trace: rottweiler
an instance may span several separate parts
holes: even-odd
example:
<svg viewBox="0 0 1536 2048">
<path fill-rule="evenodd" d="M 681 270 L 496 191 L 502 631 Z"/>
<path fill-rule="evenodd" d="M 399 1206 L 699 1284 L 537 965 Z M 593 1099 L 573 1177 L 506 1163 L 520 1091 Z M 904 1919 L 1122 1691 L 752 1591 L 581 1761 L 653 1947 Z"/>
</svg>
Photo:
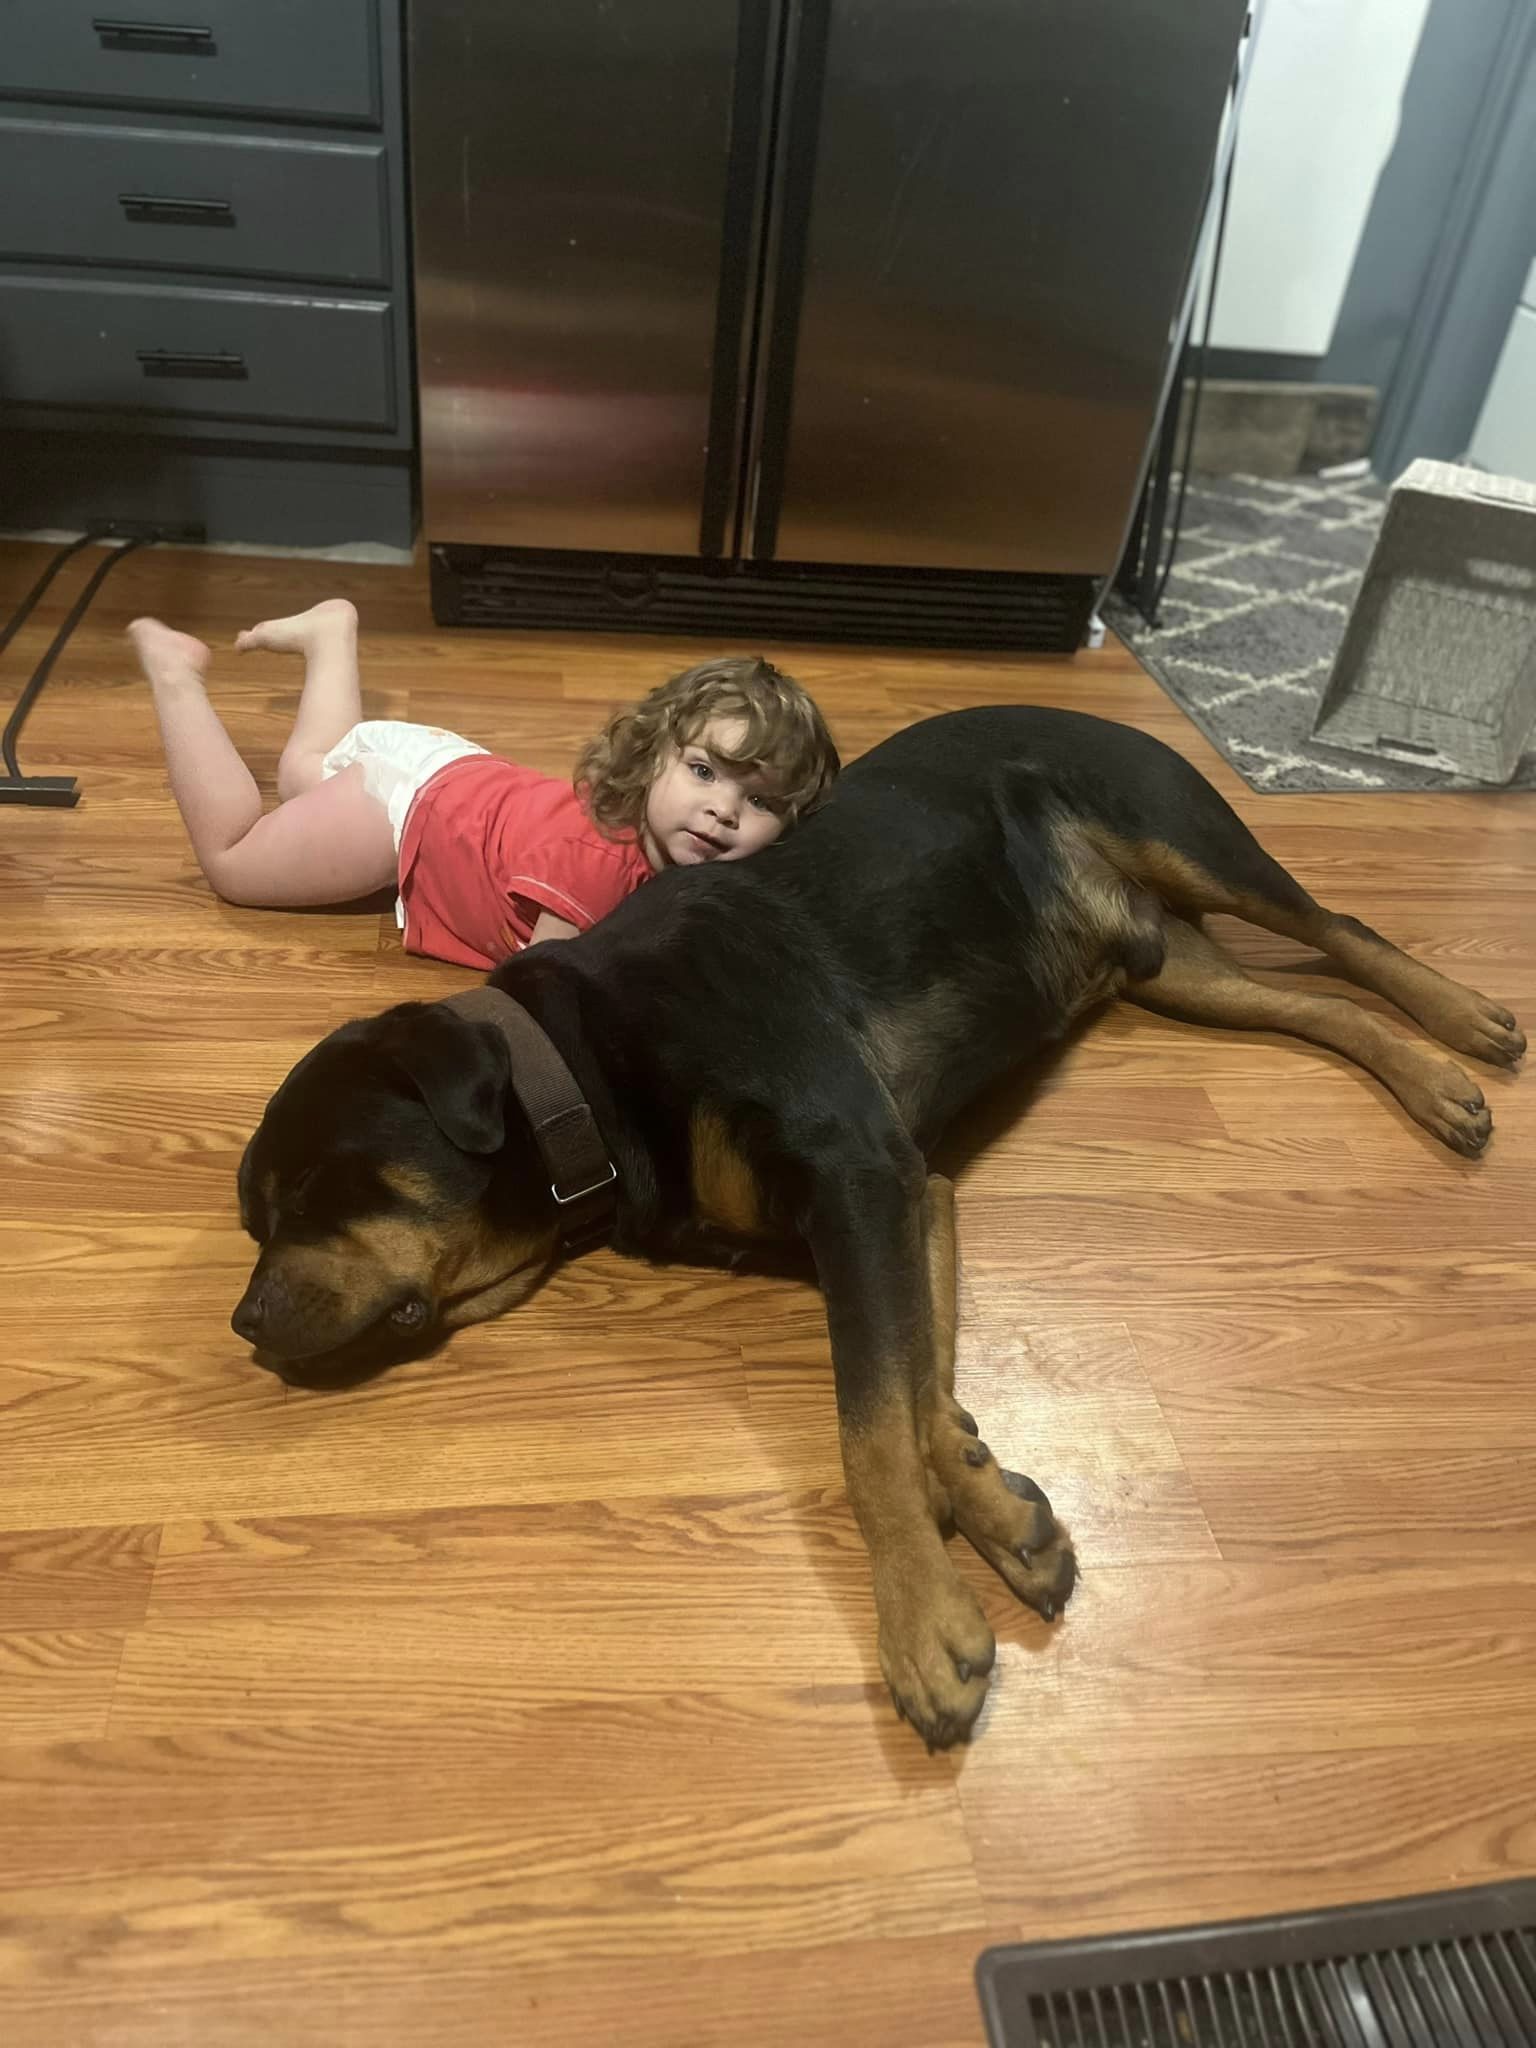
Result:
<svg viewBox="0 0 1536 2048">
<path fill-rule="evenodd" d="M 1202 1025 L 1288 1032 L 1343 1054 L 1375 1075 L 1423 1127 L 1458 1154 L 1481 1154 L 1492 1126 L 1483 1095 L 1461 1069 L 1349 1000 L 1255 982 L 1202 929 L 1207 913 L 1229 913 L 1319 951 L 1349 980 L 1384 996 L 1455 1053 L 1511 1068 L 1525 1043 L 1508 1011 L 1416 962 L 1360 922 L 1325 909 L 1263 849 L 1215 789 L 1174 751 L 1138 730 L 1063 709 L 1004 707 L 957 711 L 916 723 L 855 761 L 819 812 L 750 861 L 665 872 L 584 936 L 518 953 L 467 996 L 404 1004 L 337 1029 L 300 1061 L 272 1097 L 239 1169 L 242 1220 L 261 1250 L 232 1324 L 263 1361 L 297 1380 L 509 1310 L 593 1227 L 621 1252 L 651 1259 L 717 1259 L 727 1247 L 801 1239 L 825 1295 L 846 1488 L 872 1561 L 881 1665 L 898 1709 L 933 1747 L 967 1735 L 984 1702 L 995 1646 L 980 1606 L 950 1563 L 943 1535 L 957 1527 L 1027 1605 L 1052 1619 L 1073 1590 L 1074 1554 L 1039 1485 L 1000 1466 L 956 1396 L 953 1191 L 925 1159 L 958 1110 L 1114 996 Z"/>
</svg>

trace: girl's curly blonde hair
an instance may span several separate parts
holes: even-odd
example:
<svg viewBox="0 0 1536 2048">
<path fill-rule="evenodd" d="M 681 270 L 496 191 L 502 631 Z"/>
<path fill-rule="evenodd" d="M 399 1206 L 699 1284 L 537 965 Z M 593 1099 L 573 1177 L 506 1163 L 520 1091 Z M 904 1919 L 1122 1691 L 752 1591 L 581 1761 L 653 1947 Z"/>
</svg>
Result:
<svg viewBox="0 0 1536 2048">
<path fill-rule="evenodd" d="M 719 657 L 688 669 L 651 691 L 640 703 L 614 714 L 581 754 L 572 779 L 597 826 L 610 835 L 641 828 L 647 795 L 671 748 L 687 746 L 714 719 L 741 720 L 745 729 L 738 750 L 720 757 L 734 767 L 756 767 L 770 783 L 788 825 L 806 814 L 827 793 L 841 764 L 818 707 L 800 685 L 760 657 Z"/>
</svg>

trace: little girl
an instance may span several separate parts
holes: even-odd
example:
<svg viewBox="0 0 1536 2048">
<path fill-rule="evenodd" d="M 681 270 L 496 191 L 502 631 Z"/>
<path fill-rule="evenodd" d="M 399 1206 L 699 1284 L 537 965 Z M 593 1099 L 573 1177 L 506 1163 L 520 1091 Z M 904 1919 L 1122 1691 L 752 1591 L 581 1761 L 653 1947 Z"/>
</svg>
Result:
<svg viewBox="0 0 1536 2048">
<path fill-rule="evenodd" d="M 816 705 L 798 685 L 760 658 L 720 658 L 687 670 L 613 718 L 583 752 L 571 784 L 506 761 L 442 728 L 361 719 L 354 606 L 335 598 L 293 617 L 265 622 L 237 636 L 236 648 L 302 652 L 307 668 L 299 709 L 277 770 L 278 807 L 265 815 L 257 785 L 221 724 L 203 687 L 210 649 L 152 618 L 135 620 L 128 632 L 153 693 L 172 790 L 204 874 L 219 896 L 239 906 L 285 908 L 343 904 L 397 884 L 397 914 L 408 950 L 485 970 L 524 945 L 583 931 L 663 867 L 742 858 L 773 840 L 824 793 L 839 769 L 838 756 Z"/>
</svg>

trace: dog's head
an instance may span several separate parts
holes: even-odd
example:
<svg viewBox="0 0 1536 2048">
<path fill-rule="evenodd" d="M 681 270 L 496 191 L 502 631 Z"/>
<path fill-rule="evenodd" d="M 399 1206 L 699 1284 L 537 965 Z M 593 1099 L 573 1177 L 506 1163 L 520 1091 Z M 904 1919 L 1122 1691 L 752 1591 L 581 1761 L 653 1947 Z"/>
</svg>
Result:
<svg viewBox="0 0 1536 2048">
<path fill-rule="evenodd" d="M 270 1101 L 238 1171 L 242 1223 L 262 1249 L 232 1321 L 234 1329 L 279 1369 L 300 1371 L 419 1347 L 435 1333 L 499 1313 L 531 1292 L 548 1269 L 558 1242 L 554 1205 L 527 1122 L 512 1092 L 510 1054 L 504 1036 L 491 1024 L 467 1019 L 440 1004 L 408 1003 L 337 1029 L 295 1066 Z"/>
</svg>

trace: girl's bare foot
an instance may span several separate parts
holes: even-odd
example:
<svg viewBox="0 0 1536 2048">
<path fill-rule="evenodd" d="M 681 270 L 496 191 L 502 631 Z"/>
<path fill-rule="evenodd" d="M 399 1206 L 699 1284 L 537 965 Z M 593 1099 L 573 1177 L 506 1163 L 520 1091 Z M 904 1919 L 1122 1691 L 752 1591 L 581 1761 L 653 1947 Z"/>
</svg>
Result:
<svg viewBox="0 0 1536 2048">
<path fill-rule="evenodd" d="M 147 680 L 153 683 L 190 668 L 199 677 L 204 676 L 211 658 L 208 646 L 191 635 L 180 632 L 151 617 L 143 617 L 132 621 L 127 630 Z"/>
<path fill-rule="evenodd" d="M 318 644 L 326 640 L 356 634 L 357 611 L 349 600 L 336 598 L 323 601 L 297 615 L 261 622 L 236 636 L 235 649 L 242 653 L 256 649 L 307 654 Z"/>
</svg>

